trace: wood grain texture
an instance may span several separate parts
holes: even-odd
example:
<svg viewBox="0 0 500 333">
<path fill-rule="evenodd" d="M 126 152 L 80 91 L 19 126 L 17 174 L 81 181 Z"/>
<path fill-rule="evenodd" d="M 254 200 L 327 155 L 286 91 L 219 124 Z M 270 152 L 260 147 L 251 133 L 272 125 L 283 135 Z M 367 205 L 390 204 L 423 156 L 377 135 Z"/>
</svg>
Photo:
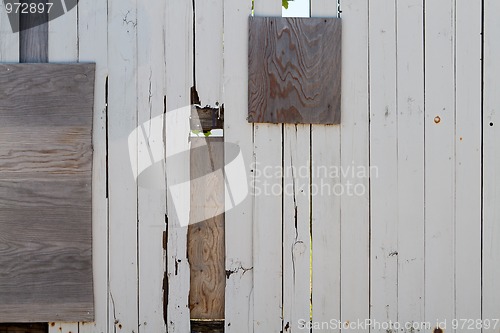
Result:
<svg viewBox="0 0 500 333">
<path fill-rule="evenodd" d="M 190 225 L 188 229 L 188 256 L 191 272 L 190 303 L 191 319 L 224 319 L 225 279 L 224 214 L 217 214 L 224 211 L 224 181 L 222 169 L 224 165 L 224 144 L 222 138 L 191 138 L 191 196 L 191 218 L 194 223 L 205 216 L 217 215 L 209 219 Z"/>
<path fill-rule="evenodd" d="M 20 34 L 19 32 L 20 46 L 20 63 L 29 63 L 48 62 L 48 24 L 49 14 L 45 12 L 44 13 L 26 14 L 19 14 L 19 26 Z M 26 3 L 43 3 L 39 0 L 27 0 Z"/>
<path fill-rule="evenodd" d="M 91 171 L 92 157 L 91 136 L 94 82 L 94 64 L 65 65 L 33 64 L 29 65 L 0 65 L 0 130 L 1 136 L 0 157 L 0 265 L 3 269 L 0 279 L 0 321 L 20 322 L 49 321 L 84 321 L 93 319 L 92 266 L 91 245 Z"/>
<path fill-rule="evenodd" d="M 282 186 L 283 152 L 283 126 L 274 124 L 253 124 L 253 164 L 251 168 L 253 175 L 252 183 L 253 205 L 253 237 L 252 241 L 253 253 L 253 327 L 249 332 L 281 332 L 283 325 L 283 212 L 283 198 L 279 190 Z M 255 0 L 254 5 L 254 14 L 261 16 L 280 16 L 282 10 L 281 1 Z M 278 189 L 277 193 L 269 190 L 271 188 Z M 264 170 L 272 170 L 270 175 Z"/>
<path fill-rule="evenodd" d="M 336 18 L 286 18 L 250 17 L 249 48 L 249 109 L 248 122 L 340 124 L 341 86 L 341 21 Z"/>
</svg>

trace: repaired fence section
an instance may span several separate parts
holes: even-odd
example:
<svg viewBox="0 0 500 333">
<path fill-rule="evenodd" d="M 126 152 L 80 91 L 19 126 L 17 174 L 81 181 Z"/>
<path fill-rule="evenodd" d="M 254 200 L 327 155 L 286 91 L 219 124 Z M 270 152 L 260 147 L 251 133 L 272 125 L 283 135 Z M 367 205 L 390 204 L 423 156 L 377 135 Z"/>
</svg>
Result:
<svg viewBox="0 0 500 333">
<path fill-rule="evenodd" d="M 342 23 L 341 116 L 340 125 L 248 123 L 248 68 L 249 16 L 281 17 L 282 5 L 279 0 L 254 0 L 239 0 L 150 1 L 126 0 L 80 0 L 74 9 L 48 23 L 48 62 L 96 62 L 93 132 L 93 260 L 95 323 L 50 323 L 51 333 L 146 332 L 190 332 L 192 319 L 223 319 L 225 332 L 233 333 L 374 331 L 395 332 L 465 330 L 473 322 L 473 331 L 499 331 L 500 232 L 497 225 L 500 218 L 499 148 L 500 132 L 497 121 L 500 98 L 497 89 L 500 84 L 499 1 L 427 0 L 311 0 L 311 17 L 340 17 Z M 221 126 L 223 110 L 224 143 L 239 148 L 237 153 L 228 149 L 213 154 L 218 159 L 205 169 L 192 156 L 190 148 L 208 143 L 192 138 L 192 107 L 213 115 L 212 123 Z M 240 156 L 237 178 L 225 168 L 225 184 L 206 202 L 201 202 L 206 188 L 189 187 L 192 174 L 216 172 Z M 0 62 L 19 62 L 20 37 L 11 31 L 4 8 L 0 6 Z M 225 211 L 209 224 L 187 226 L 200 210 Z M 197 307 L 209 299 L 211 306 Z M 220 201 L 223 187 L 225 204 Z"/>
</svg>

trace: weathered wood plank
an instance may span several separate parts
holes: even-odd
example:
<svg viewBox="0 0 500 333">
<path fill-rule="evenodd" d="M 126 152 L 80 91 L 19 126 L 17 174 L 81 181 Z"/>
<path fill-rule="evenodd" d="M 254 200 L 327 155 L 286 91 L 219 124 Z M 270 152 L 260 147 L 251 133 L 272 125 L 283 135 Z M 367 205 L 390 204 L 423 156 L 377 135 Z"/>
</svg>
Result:
<svg viewBox="0 0 500 333">
<path fill-rule="evenodd" d="M 253 148 L 254 160 L 253 170 L 254 174 L 253 187 L 254 202 L 253 223 L 254 302 L 253 313 L 254 317 L 253 332 L 279 332 L 282 328 L 282 227 L 283 220 L 282 213 L 282 196 L 280 192 L 282 184 L 282 126 L 271 124 L 254 124 Z M 253 13 L 257 16 L 281 16 L 281 2 L 276 0 L 255 0 Z M 273 188 L 279 192 L 271 193 Z"/>
<path fill-rule="evenodd" d="M 190 270 L 187 258 L 187 225 L 189 221 L 190 203 L 190 187 L 188 182 L 190 178 L 190 145 L 189 141 L 190 129 L 189 117 L 191 112 L 191 89 L 193 85 L 193 37 L 192 33 L 193 23 L 192 19 L 193 13 L 192 3 L 184 1 L 169 1 L 166 5 L 166 78 L 167 103 L 166 118 L 166 143 L 167 213 L 168 218 L 167 237 L 167 268 L 168 298 L 166 318 L 167 322 L 167 331 L 180 333 L 189 332 L 190 326 L 189 298 L 190 278 Z M 179 158 L 175 163 L 169 163 L 167 159 L 178 154 Z M 172 191 L 177 184 L 177 191 Z"/>
<path fill-rule="evenodd" d="M 248 76 L 247 72 L 248 38 L 248 17 L 251 12 L 251 2 L 244 0 L 224 0 L 224 93 L 225 109 L 232 110 L 224 117 L 224 136 L 225 142 L 238 145 L 246 165 L 246 177 L 242 177 L 239 184 L 229 184 L 237 190 L 249 187 L 252 183 L 253 171 L 250 166 L 253 161 L 253 126 L 246 121 L 248 103 L 247 92 Z M 253 331 L 253 244 L 253 196 L 249 194 L 244 201 L 225 213 L 226 269 L 228 273 L 226 282 L 225 313 L 225 332 L 232 333 L 249 332 Z M 231 196 L 226 194 L 225 202 L 227 207 L 232 201 Z M 229 160 L 229 152 L 225 151 L 225 160 Z"/>
<path fill-rule="evenodd" d="M 44 11 L 41 13 L 34 13 L 36 14 L 29 13 L 27 14 L 19 13 L 19 25 L 20 33 L 19 31 L 20 49 L 20 62 L 25 63 L 48 62 L 48 22 L 49 16 L 48 12 Z M 25 3 L 35 3 L 37 4 L 41 2 L 40 0 L 29 0 Z"/>
<path fill-rule="evenodd" d="M 369 140 L 368 67 L 368 0 L 342 0 L 342 19 L 343 23 L 342 36 L 342 105 L 343 111 L 341 129 L 341 170 L 347 170 L 353 167 L 369 170 Z M 342 195 L 341 200 L 341 219 L 342 223 L 341 234 L 341 322 L 351 322 L 361 318 L 369 318 L 369 183 L 368 178 L 352 179 L 348 176 L 342 178 L 342 185 L 345 190 L 349 183 L 357 182 L 365 191 L 359 195 Z M 358 332 L 363 332 L 368 330 L 359 328 Z"/>
<path fill-rule="evenodd" d="M 0 178 L 2 183 L 0 197 L 0 236 L 4 245 L 0 259 L 0 264 L 9 273 L 0 278 L 0 321 L 30 322 L 64 320 L 68 321 L 93 320 L 92 260 L 91 251 L 91 164 L 92 160 L 91 133 L 95 66 L 91 64 L 75 65 L 51 65 L 47 64 L 17 65 L 0 65 L 0 79 L 1 93 L 0 110 L 2 141 L 0 148 Z"/>
<path fill-rule="evenodd" d="M 13 29 L 9 21 L 7 12 L 3 3 L 0 7 L 0 62 L 19 62 L 19 53 L 20 49 L 19 42 L 19 34 L 13 33 Z M 16 22 L 18 28 L 19 22 Z M 16 28 L 16 26 L 13 27 Z"/>
<path fill-rule="evenodd" d="M 424 169 L 424 38 L 423 0 L 398 1 L 397 8 L 397 83 L 398 163 L 398 249 L 398 317 L 400 323 L 420 323 L 424 321 Z"/>
<path fill-rule="evenodd" d="M 340 236 L 341 232 L 340 209 L 340 195 L 336 194 L 334 190 L 339 188 L 341 179 L 337 176 L 333 176 L 328 173 L 334 168 L 338 168 L 341 164 L 340 147 L 340 126 L 334 126 L 312 125 L 311 134 L 311 162 L 312 220 L 312 301 L 312 321 L 317 322 L 325 322 L 335 318 L 340 318 Z M 337 3 L 329 0 L 311 0 L 311 17 L 338 17 Z M 320 332 L 325 330 L 317 330 L 313 328 L 313 332 Z"/>
<path fill-rule="evenodd" d="M 425 7 L 425 319 L 435 325 L 437 320 L 450 322 L 455 317 L 455 246 L 454 242 L 455 234 L 455 158 L 454 154 L 455 142 L 455 0 L 435 1 L 425 0 Z"/>
<path fill-rule="evenodd" d="M 455 281 L 456 286 L 455 295 L 455 318 L 463 318 L 480 319 L 482 314 L 481 307 L 482 292 L 481 279 L 481 248 L 482 238 L 481 234 L 482 160 L 481 148 L 482 142 L 482 124 L 481 119 L 482 91 L 481 55 L 482 7 L 481 2 L 470 3 L 463 0 L 459 0 L 455 2 L 456 8 L 456 55 L 455 78 L 456 82 L 455 105 L 455 168 L 456 172 L 455 181 Z M 468 332 L 482 332 L 481 327 L 477 326 L 471 329 L 467 329 Z"/>
<path fill-rule="evenodd" d="M 138 40 L 137 57 L 139 65 L 137 70 L 138 80 L 138 123 L 140 128 L 138 132 L 138 165 L 143 164 L 147 169 L 137 176 L 138 206 L 138 268 L 139 333 L 159 333 L 166 332 L 166 324 L 164 318 L 164 300 L 163 281 L 165 277 L 166 261 L 164 244 L 166 204 L 165 164 L 165 148 L 164 144 L 165 132 L 164 112 L 165 84 L 165 51 L 164 47 L 165 29 L 165 0 L 154 0 L 144 4 L 138 3 L 137 14 L 137 36 Z M 150 155 L 154 156 L 152 161 Z"/>
<path fill-rule="evenodd" d="M 379 170 L 370 177 L 370 220 L 371 224 L 370 259 L 370 318 L 382 322 L 388 321 L 397 322 L 398 300 L 398 208 L 394 203 L 398 201 L 398 180 L 397 176 L 398 160 L 397 144 L 396 73 L 396 2 L 391 0 L 384 0 L 369 3 L 369 43 L 370 51 L 369 55 L 370 101 L 370 165 Z M 397 327 L 390 327 L 389 330 L 397 330 Z"/>
<path fill-rule="evenodd" d="M 191 223 L 188 229 L 188 258 L 191 270 L 190 298 L 189 303 L 192 319 L 224 319 L 224 293 L 226 276 L 224 258 L 225 260 L 224 231 L 224 178 L 223 174 L 224 160 L 224 146 L 222 138 L 191 138 Z M 207 220 L 208 216 L 214 216 Z"/>
<path fill-rule="evenodd" d="M 108 331 L 138 332 L 138 255 L 137 250 L 138 238 L 137 185 L 133 170 L 137 170 L 137 137 L 128 137 L 138 127 L 137 110 L 137 89 L 138 85 L 137 76 L 138 64 L 137 59 L 137 0 L 108 0 L 108 57 L 109 61 L 108 118 L 109 123 L 108 138 L 108 180 L 109 202 L 109 227 L 108 231 L 109 249 L 109 282 Z"/>
<path fill-rule="evenodd" d="M 310 269 L 311 247 L 311 229 L 310 218 L 311 214 L 310 171 L 310 125 L 285 125 L 284 136 L 283 157 L 284 161 L 282 194 L 283 198 L 283 300 L 283 332 L 296 332 L 299 328 L 299 321 L 309 319 L 311 308 L 311 273 Z"/>
<path fill-rule="evenodd" d="M 109 297 L 108 288 L 108 222 L 107 163 L 107 81 L 108 74 L 107 69 L 108 60 L 107 33 L 108 29 L 107 22 L 107 3 L 103 1 L 81 1 L 78 6 L 78 60 L 82 62 L 96 62 L 93 126 L 92 134 L 93 140 L 92 219 L 93 223 L 92 244 L 93 253 L 94 299 L 95 316 L 93 323 L 79 323 L 79 333 L 107 332 L 108 326 L 108 301 Z"/>
<path fill-rule="evenodd" d="M 249 106 L 248 121 L 253 122 L 286 123 L 309 123 L 336 124 L 340 123 L 341 33 L 341 21 L 335 18 L 286 18 L 250 17 L 248 68 L 249 74 Z"/>
<path fill-rule="evenodd" d="M 224 0 L 193 0 L 195 19 L 194 25 L 195 47 L 195 64 L 194 68 L 195 72 L 195 83 L 201 105 L 201 107 L 206 107 L 217 108 L 223 104 L 222 97 L 223 50 L 224 49 L 223 36 L 223 18 L 224 14 L 223 7 Z"/>
<path fill-rule="evenodd" d="M 483 94 L 484 98 L 482 127 L 483 131 L 483 214 L 482 275 L 482 319 L 488 319 L 497 318 L 500 307 L 500 289 L 497 284 L 500 279 L 500 223 L 500 204 L 500 182 L 498 176 L 500 168 L 500 123 L 498 108 L 500 101 L 500 96 L 498 89 L 500 82 L 500 63 L 498 59 L 500 55 L 500 44 L 497 39 L 500 32 L 500 21 L 496 14 L 500 9 L 500 2 L 493 0 L 484 0 L 484 63 L 484 87 Z M 489 332 L 498 332 L 498 326 L 482 330 Z"/>
<path fill-rule="evenodd" d="M 47 333 L 48 331 L 48 327 L 47 323 L 32 323 L 28 324 L 12 323 L 4 323 L 0 324 L 0 333 Z"/>
</svg>

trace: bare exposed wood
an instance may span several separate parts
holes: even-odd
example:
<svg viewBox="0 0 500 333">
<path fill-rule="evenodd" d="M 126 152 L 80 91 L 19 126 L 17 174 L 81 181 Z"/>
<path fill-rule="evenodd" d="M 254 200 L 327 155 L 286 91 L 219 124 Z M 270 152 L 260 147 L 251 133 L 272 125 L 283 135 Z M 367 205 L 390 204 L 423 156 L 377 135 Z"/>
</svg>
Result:
<svg viewBox="0 0 500 333">
<path fill-rule="evenodd" d="M 0 324 L 0 333 L 47 333 L 48 331 L 48 327 L 47 323 L 32 323 L 28 324 L 12 323 L 8 323 L 4 324 Z"/>
<path fill-rule="evenodd" d="M 209 131 L 215 129 L 222 129 L 224 126 L 224 107 L 218 108 L 203 108 L 193 107 L 191 114 L 191 129 L 194 130 L 205 131 Z"/>
<path fill-rule="evenodd" d="M 225 282 L 226 278 L 225 271 L 224 218 L 223 212 L 224 208 L 224 181 L 222 169 L 224 165 L 224 144 L 222 138 L 192 138 L 191 149 L 191 220 L 194 224 L 190 225 L 188 231 L 188 255 L 191 271 L 190 303 L 191 318 L 200 319 L 224 319 L 224 312 Z M 206 221 L 205 216 L 214 216 Z M 196 223 L 200 218 L 205 221 Z"/>
<path fill-rule="evenodd" d="M 20 44 L 20 62 L 25 63 L 48 62 L 48 24 L 49 14 L 45 11 L 41 13 L 37 13 L 19 14 Z M 25 3 L 41 3 L 41 0 L 29 0 Z"/>
<path fill-rule="evenodd" d="M 207 321 L 205 320 L 201 321 L 193 320 L 191 322 L 191 333 L 223 333 L 224 331 L 224 321 Z"/>
<path fill-rule="evenodd" d="M 340 123 L 341 38 L 341 21 L 336 18 L 280 18 L 250 17 L 249 56 L 249 106 L 248 121 L 253 122 L 286 123 L 309 123 L 336 124 Z"/>
<path fill-rule="evenodd" d="M 92 156 L 91 139 L 94 75 L 94 64 L 66 65 L 55 65 L 43 64 L 19 65 L 0 65 L 0 157 L 0 238 L 3 245 L 0 249 L 0 264 L 4 274 L 0 275 L 0 321 L 20 322 L 47 321 L 84 321 L 93 319 L 92 264 L 91 255 L 91 168 Z"/>
</svg>

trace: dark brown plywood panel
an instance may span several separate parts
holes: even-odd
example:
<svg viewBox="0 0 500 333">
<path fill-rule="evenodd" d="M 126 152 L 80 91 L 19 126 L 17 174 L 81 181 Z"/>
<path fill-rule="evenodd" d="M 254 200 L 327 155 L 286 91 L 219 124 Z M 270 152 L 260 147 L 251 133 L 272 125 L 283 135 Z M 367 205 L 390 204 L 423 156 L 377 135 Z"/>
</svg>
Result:
<svg viewBox="0 0 500 333">
<path fill-rule="evenodd" d="M 225 279 L 225 250 L 224 215 L 217 212 L 224 212 L 224 181 L 222 171 L 224 160 L 224 143 L 222 138 L 191 138 L 191 179 L 196 180 L 191 182 L 191 205 L 190 216 L 191 222 L 199 221 L 205 216 L 217 216 L 189 226 L 188 231 L 188 257 L 190 265 L 191 279 L 190 288 L 189 303 L 192 319 L 224 319 Z"/>
<path fill-rule="evenodd" d="M 3 323 L 1 324 L 0 325 L 0 333 L 47 333 L 48 331 L 48 323 L 30 323 L 26 324 L 16 323 Z"/>
<path fill-rule="evenodd" d="M 341 20 L 337 18 L 280 18 L 250 17 L 249 30 L 249 99 L 248 122 L 264 123 L 340 124 L 341 103 Z"/>
<path fill-rule="evenodd" d="M 94 315 L 93 304 L 91 233 L 92 228 L 91 217 L 92 144 L 91 139 L 95 64 L 0 64 L 0 314 L 0 322 L 91 321 Z"/>
</svg>

